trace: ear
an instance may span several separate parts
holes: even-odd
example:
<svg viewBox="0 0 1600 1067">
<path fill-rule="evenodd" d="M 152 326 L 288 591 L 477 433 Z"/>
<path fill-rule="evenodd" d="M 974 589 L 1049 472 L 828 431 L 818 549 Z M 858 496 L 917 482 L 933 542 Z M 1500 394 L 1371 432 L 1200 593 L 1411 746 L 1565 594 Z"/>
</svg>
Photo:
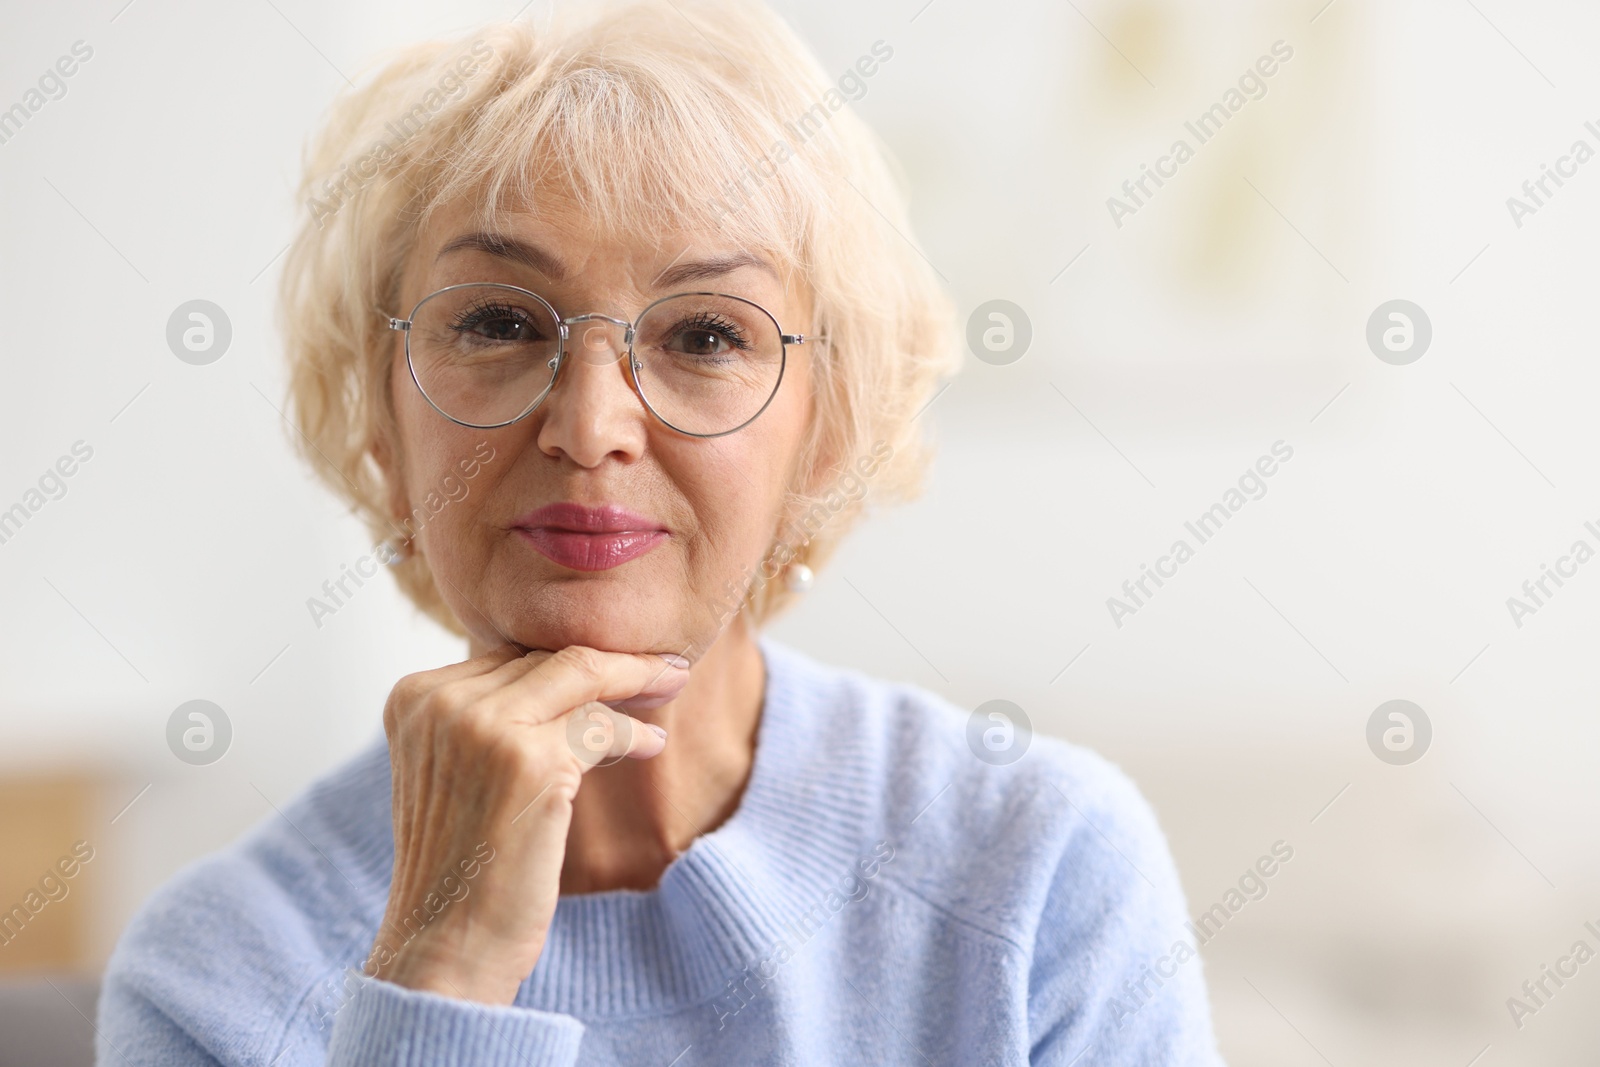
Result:
<svg viewBox="0 0 1600 1067">
<path fill-rule="evenodd" d="M 383 427 L 376 435 L 368 451 L 381 474 L 387 498 L 386 503 L 390 520 L 410 532 L 407 523 L 411 513 L 405 486 L 404 466 L 395 439 L 395 432 L 392 422 Z"/>
<path fill-rule="evenodd" d="M 799 479 L 793 483 L 796 492 L 806 497 L 814 497 L 825 494 L 838 480 L 849 465 L 851 459 L 838 448 L 827 442 L 819 441 L 810 462 L 803 471 L 799 472 Z"/>
</svg>

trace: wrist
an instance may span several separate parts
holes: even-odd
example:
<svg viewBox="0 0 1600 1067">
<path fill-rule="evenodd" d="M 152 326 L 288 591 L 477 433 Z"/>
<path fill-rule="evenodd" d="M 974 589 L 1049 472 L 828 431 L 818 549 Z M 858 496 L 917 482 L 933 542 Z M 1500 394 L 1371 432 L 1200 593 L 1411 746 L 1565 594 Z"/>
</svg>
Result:
<svg viewBox="0 0 1600 1067">
<path fill-rule="evenodd" d="M 364 971 L 371 977 L 420 992 L 434 993 L 446 997 L 488 1004 L 512 1005 L 522 983 L 537 961 L 537 952 L 529 962 L 499 958 L 501 953 L 468 950 L 458 947 L 451 949 L 425 942 L 422 937 L 396 945 L 381 932 Z"/>
</svg>

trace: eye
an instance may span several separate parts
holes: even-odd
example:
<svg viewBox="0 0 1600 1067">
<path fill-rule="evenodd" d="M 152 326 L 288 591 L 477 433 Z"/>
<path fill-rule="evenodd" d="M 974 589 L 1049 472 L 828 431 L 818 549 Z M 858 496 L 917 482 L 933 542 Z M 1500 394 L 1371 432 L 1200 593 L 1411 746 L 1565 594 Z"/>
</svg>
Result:
<svg viewBox="0 0 1600 1067">
<path fill-rule="evenodd" d="M 671 349 L 686 355 L 713 360 L 729 357 L 750 346 L 739 324 L 714 313 L 701 313 L 682 321 L 671 333 Z"/>
<path fill-rule="evenodd" d="M 452 328 L 468 338 L 498 343 L 525 343 L 541 339 L 537 319 L 524 309 L 505 304 L 478 304 L 461 313 Z"/>
</svg>

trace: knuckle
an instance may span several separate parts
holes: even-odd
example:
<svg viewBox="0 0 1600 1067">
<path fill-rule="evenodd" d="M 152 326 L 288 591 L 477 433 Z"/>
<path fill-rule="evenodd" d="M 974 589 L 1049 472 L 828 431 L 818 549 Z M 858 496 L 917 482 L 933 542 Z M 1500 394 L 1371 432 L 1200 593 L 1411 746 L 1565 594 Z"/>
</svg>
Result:
<svg viewBox="0 0 1600 1067">
<path fill-rule="evenodd" d="M 385 702 L 383 720 L 386 732 L 391 736 L 406 721 L 409 712 L 425 699 L 428 690 L 424 679 L 419 674 L 410 674 L 399 679 L 392 688 Z"/>
<path fill-rule="evenodd" d="M 597 685 L 604 679 L 604 668 L 601 654 L 593 649 L 583 646 L 569 646 L 557 652 L 553 658 L 561 663 L 563 667 L 576 674 L 585 682 Z"/>
<path fill-rule="evenodd" d="M 420 674 L 409 674 L 400 678 L 391 689 L 389 700 L 391 706 L 407 706 L 417 701 L 426 691 L 426 685 Z"/>
<path fill-rule="evenodd" d="M 454 742 L 468 753 L 505 760 L 502 750 L 515 748 L 514 741 L 494 718 L 480 707 L 470 707 L 461 710 L 451 716 L 450 723 Z"/>
<path fill-rule="evenodd" d="M 431 714 L 451 723 L 471 718 L 469 712 L 473 709 L 474 703 L 465 687 L 458 683 L 447 683 L 429 691 L 422 702 L 426 711 Z"/>
<path fill-rule="evenodd" d="M 582 768 L 575 758 L 560 760 L 546 772 L 549 780 L 549 787 L 546 795 L 553 804 L 570 806 L 575 799 L 582 781 Z"/>
<path fill-rule="evenodd" d="M 481 746 L 479 752 L 490 777 L 502 780 L 513 780 L 526 777 L 533 768 L 535 761 L 516 738 L 502 734 L 492 737 L 480 735 Z"/>
</svg>

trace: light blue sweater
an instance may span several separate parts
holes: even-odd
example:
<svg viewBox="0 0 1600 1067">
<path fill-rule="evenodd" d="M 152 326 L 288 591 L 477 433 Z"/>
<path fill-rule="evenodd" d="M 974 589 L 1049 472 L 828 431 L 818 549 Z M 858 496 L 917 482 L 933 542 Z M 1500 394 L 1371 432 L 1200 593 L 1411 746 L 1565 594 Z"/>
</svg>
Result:
<svg viewBox="0 0 1600 1067">
<path fill-rule="evenodd" d="M 554 1067 L 566 1065 L 934 1064 L 1161 1065 L 1218 1065 L 1203 979 L 1173 862 L 1150 809 L 1126 776 L 1090 752 L 1038 735 L 1020 762 L 992 767 L 967 747 L 967 715 L 931 693 L 825 666 L 764 637 L 767 685 L 753 771 L 736 813 L 674 860 L 655 889 L 561 896 L 542 956 L 509 1008 L 418 993 L 360 974 L 384 914 L 393 858 L 388 754 L 381 740 L 225 851 L 189 866 L 145 904 L 111 957 L 99 1011 L 100 1064 L 355 1065 Z M 471 892 L 466 871 L 448 895 Z"/>
</svg>

